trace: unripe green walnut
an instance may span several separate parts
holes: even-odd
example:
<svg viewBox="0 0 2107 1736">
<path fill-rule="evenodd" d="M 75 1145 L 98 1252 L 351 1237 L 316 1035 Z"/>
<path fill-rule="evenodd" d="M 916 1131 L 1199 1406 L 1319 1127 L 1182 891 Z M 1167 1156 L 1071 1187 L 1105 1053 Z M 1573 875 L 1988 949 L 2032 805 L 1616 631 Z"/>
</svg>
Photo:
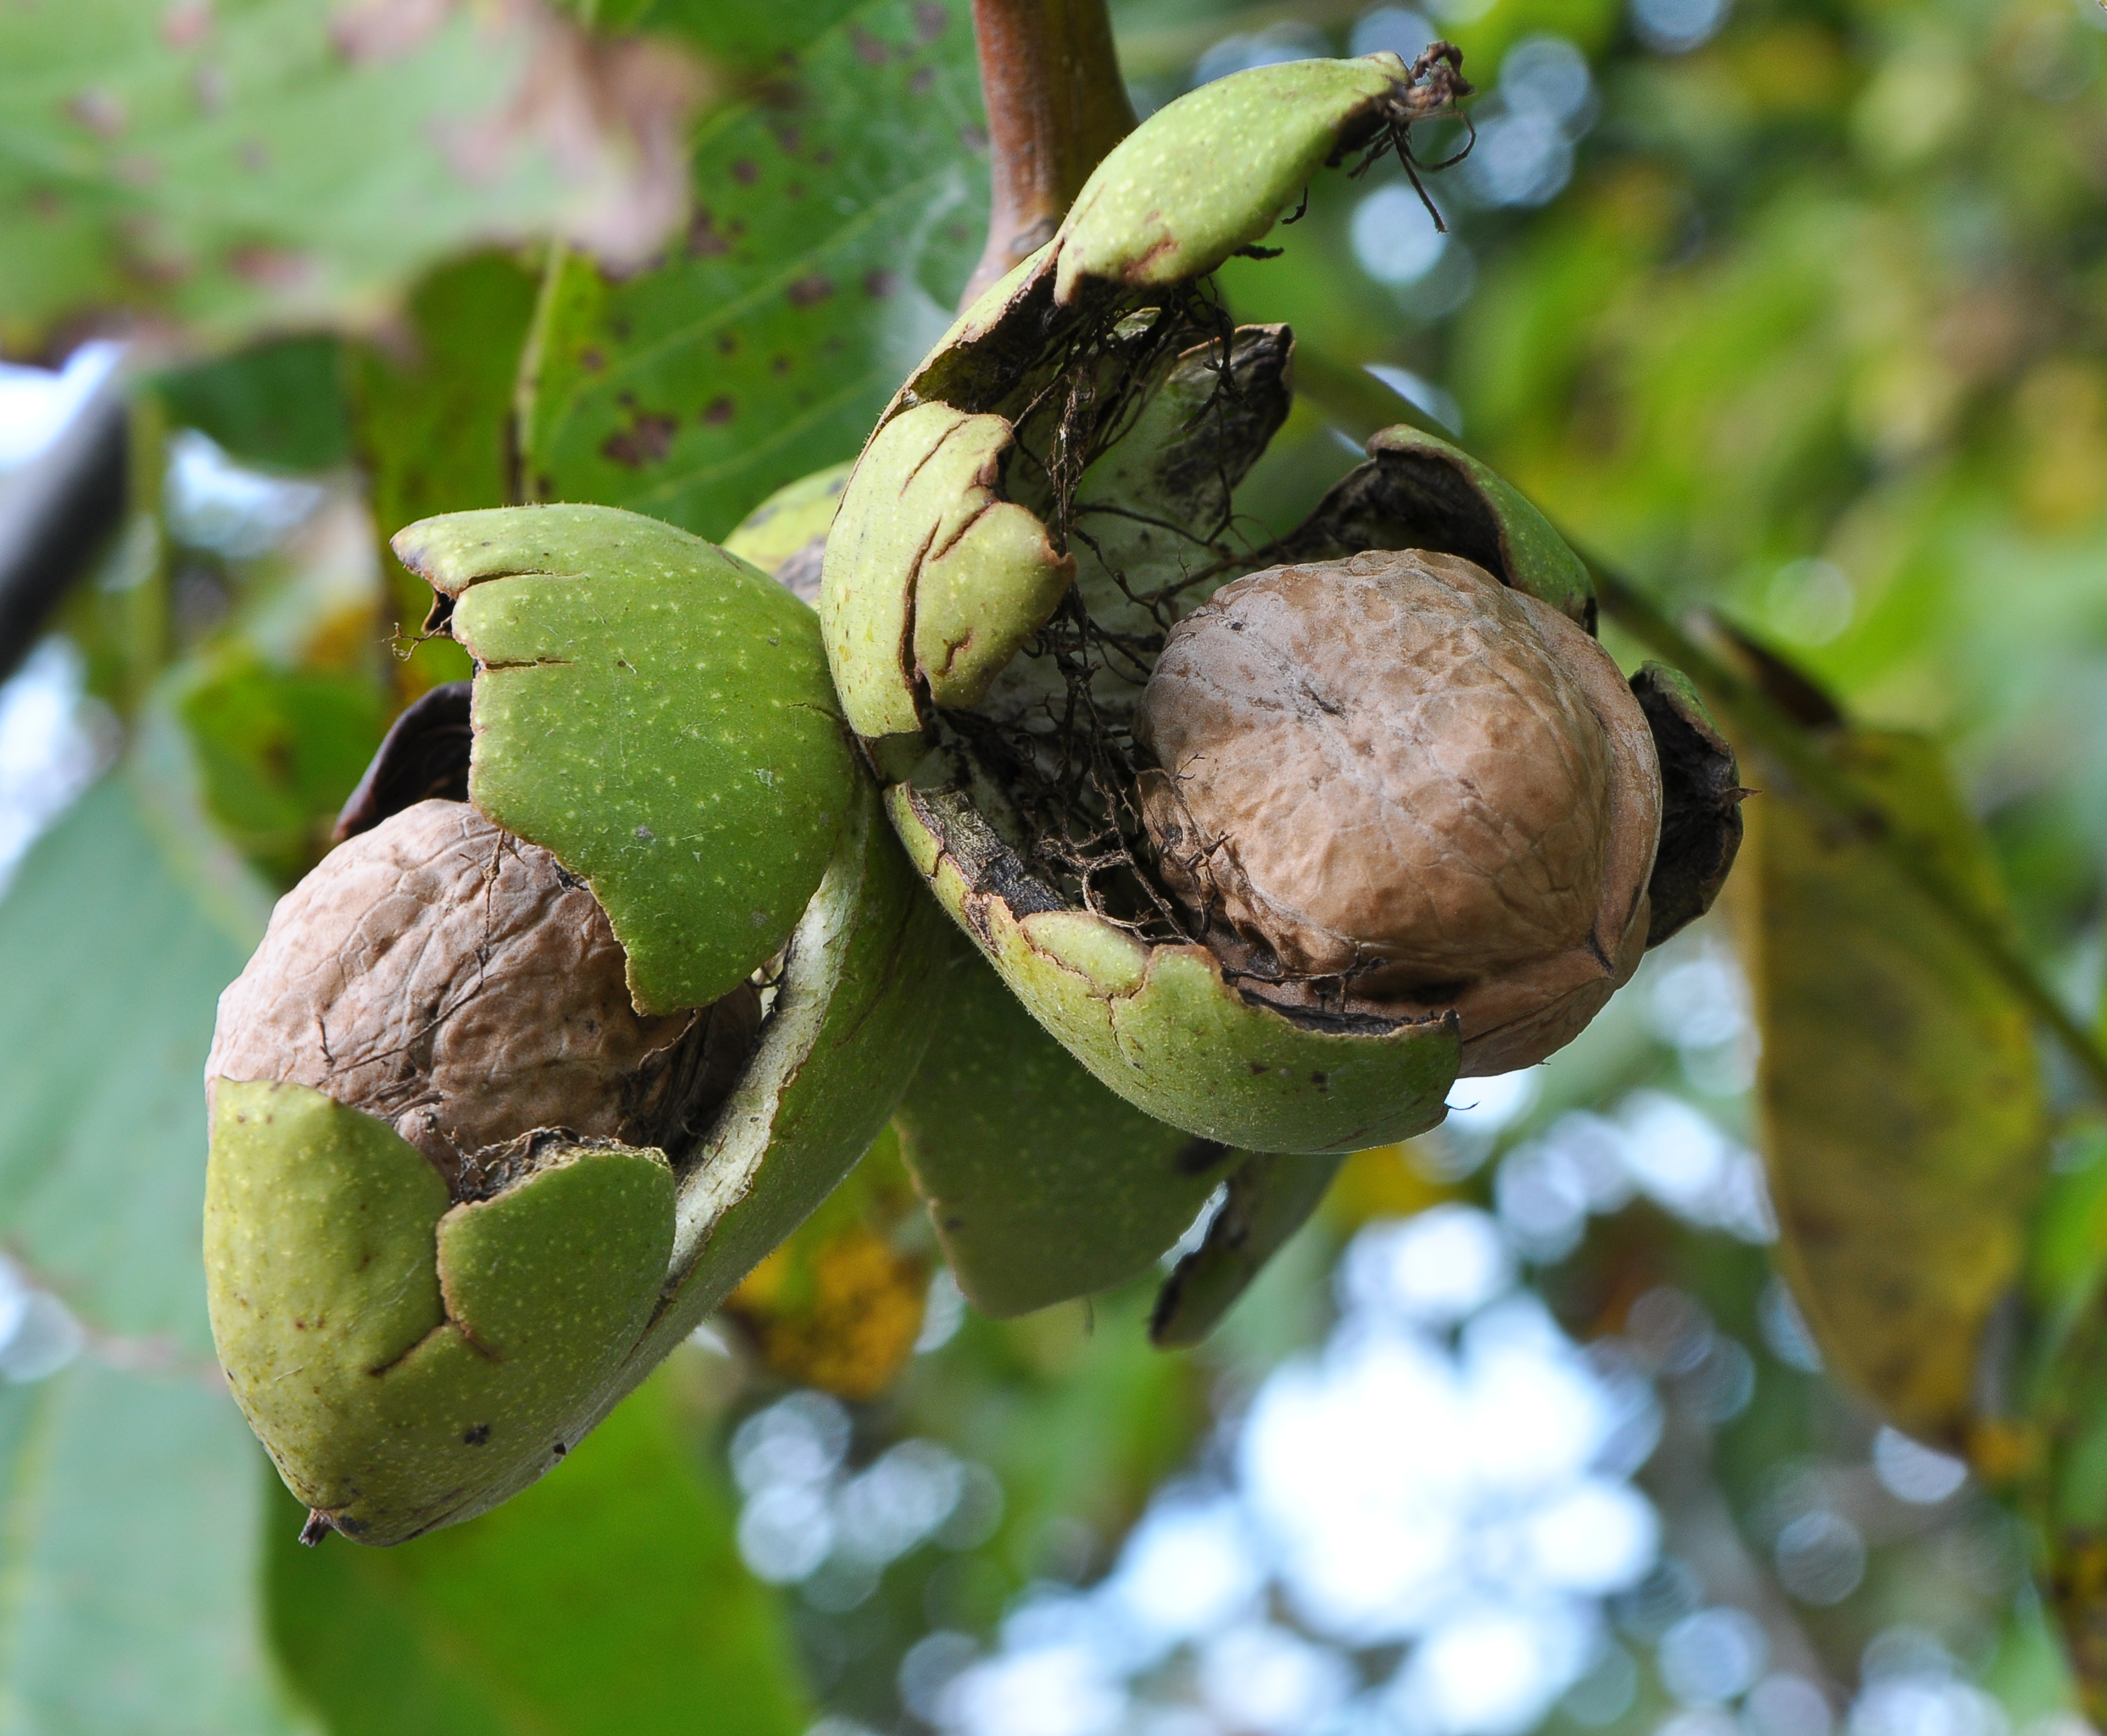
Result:
<svg viewBox="0 0 2107 1736">
<path fill-rule="evenodd" d="M 302 1083 L 385 1122 L 434 1164 L 458 1199 L 514 1178 L 521 1137 L 546 1130 L 663 1151 L 677 1164 L 735 1081 L 761 1021 L 758 992 L 746 983 L 709 1007 L 649 1017 L 635 1011 L 626 981 L 627 958 L 592 891 L 544 849 L 504 832 L 464 801 L 422 801 L 341 845 L 277 905 L 262 945 L 222 1001 L 207 1078 Z"/>
<path fill-rule="evenodd" d="M 477 662 L 472 701 L 435 693 L 404 715 L 343 819 L 347 840 L 280 906 L 255 961 L 224 998 L 207 1081 L 213 1108 L 204 1246 L 213 1330 L 231 1390 L 321 1535 L 389 1544 L 485 1511 L 547 1472 L 791 1231 L 869 1147 L 919 1061 L 937 926 L 842 733 L 811 609 L 744 562 L 660 523 L 604 508 L 553 507 L 459 514 L 409 527 L 393 546 L 447 599 L 440 614 Z"/>
<path fill-rule="evenodd" d="M 1141 777 L 1143 812 L 1163 877 L 1245 989 L 1280 1007 L 1355 1008 L 1401 1020 L 1453 1007 L 1461 1024 L 1462 1074 L 1490 1074 L 1534 1064 L 1573 1037 L 1635 967 L 1646 944 L 1661 790 L 1652 734 L 1639 704 L 1608 654 L 1570 619 L 1458 556 L 1404 550 L 1270 569 L 1235 581 L 1172 629 L 1142 698 L 1135 733 L 1160 764 Z"/>
</svg>

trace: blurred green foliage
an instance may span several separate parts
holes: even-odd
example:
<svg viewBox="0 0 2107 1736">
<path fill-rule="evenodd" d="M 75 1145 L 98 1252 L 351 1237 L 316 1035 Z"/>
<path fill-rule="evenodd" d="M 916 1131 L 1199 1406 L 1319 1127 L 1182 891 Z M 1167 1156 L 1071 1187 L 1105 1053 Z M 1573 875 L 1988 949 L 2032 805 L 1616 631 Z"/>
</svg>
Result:
<svg viewBox="0 0 2107 1736">
<path fill-rule="evenodd" d="M 333 1731 L 380 1736 L 481 1736 L 537 1730 L 618 1733 L 681 1729 L 701 1707 L 722 1736 L 769 1736 L 800 1728 L 806 1697 L 771 1597 L 744 1572 L 732 1542 L 729 1495 L 682 1438 L 664 1375 L 627 1400 L 572 1456 L 577 1461 L 479 1524 L 463 1525 L 393 1550 L 305 1550 L 297 1541 L 304 1512 L 274 1480 L 267 1500 L 272 1635 L 287 1669 Z"/>
<path fill-rule="evenodd" d="M 473 241 L 532 236 L 570 223 L 604 232 L 637 188 L 652 128 L 673 119 L 683 79 L 595 57 L 539 7 L 488 11 L 447 4 L 413 13 L 371 7 L 346 11 L 311 0 L 153 8 L 124 0 L 93 0 L 65 8 L 11 5 L 0 23 L 0 343 L 35 349 L 83 319 L 129 312 L 177 324 L 223 344 L 293 325 L 373 323 L 415 276 Z"/>
<path fill-rule="evenodd" d="M 351 456 L 349 424 L 341 378 L 341 341 L 330 334 L 313 334 L 263 343 L 221 358 L 166 370 L 153 382 L 174 421 L 202 431 L 237 460 L 271 469 L 293 473 L 328 469 Z"/>
</svg>

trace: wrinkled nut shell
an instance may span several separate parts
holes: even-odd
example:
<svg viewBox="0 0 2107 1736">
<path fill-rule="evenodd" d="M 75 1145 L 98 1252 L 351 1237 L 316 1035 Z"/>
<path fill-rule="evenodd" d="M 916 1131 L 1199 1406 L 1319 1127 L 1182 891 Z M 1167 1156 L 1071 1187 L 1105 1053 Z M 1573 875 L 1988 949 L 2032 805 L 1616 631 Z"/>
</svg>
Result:
<svg viewBox="0 0 2107 1736">
<path fill-rule="evenodd" d="M 387 1122 L 432 1161 L 460 1196 L 503 1179 L 502 1148 L 543 1128 L 680 1154 L 700 1112 L 727 1094 L 758 1025 L 758 1000 L 745 988 L 708 1010 L 645 1018 L 635 1012 L 626 983 L 626 957 L 595 898 L 546 850 L 502 832 L 465 802 L 421 801 L 340 846 L 277 904 L 259 950 L 222 998 L 206 1079 L 301 1083 Z"/>
<path fill-rule="evenodd" d="M 1646 888 L 1659 832 L 1660 776 L 1645 716 L 1606 652 L 1566 617 L 1454 555 L 1389 550 L 1256 573 L 1229 585 L 1173 630 L 1143 696 L 1136 733 L 1163 768 L 1143 777 L 1143 810 L 1165 880 L 1206 926 L 1208 940 L 1236 968 L 1313 994 L 1329 978 L 1332 996 L 1407 1010 L 1454 1005 L 1462 1021 L 1466 1074 L 1532 1064 L 1575 1034 L 1635 966 L 1645 940 Z"/>
</svg>

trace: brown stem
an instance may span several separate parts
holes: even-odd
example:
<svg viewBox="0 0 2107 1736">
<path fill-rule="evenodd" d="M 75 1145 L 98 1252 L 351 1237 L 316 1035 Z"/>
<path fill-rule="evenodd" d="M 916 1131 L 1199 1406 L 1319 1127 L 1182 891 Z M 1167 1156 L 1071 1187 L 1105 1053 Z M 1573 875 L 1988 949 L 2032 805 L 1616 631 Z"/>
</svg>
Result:
<svg viewBox="0 0 2107 1736">
<path fill-rule="evenodd" d="M 1137 123 L 1118 66 L 1104 0 L 973 0 L 977 45 L 992 155 L 992 207 L 986 246 L 961 299 L 964 307 L 1050 238 L 1093 168 Z"/>
</svg>

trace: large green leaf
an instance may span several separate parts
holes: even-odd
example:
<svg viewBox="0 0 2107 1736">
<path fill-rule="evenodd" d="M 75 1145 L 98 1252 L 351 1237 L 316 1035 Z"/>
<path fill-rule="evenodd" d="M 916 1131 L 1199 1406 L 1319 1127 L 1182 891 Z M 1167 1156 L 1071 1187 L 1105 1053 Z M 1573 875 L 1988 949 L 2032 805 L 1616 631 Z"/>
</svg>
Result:
<svg viewBox="0 0 2107 1736">
<path fill-rule="evenodd" d="M 218 990 L 238 971 L 261 917 L 261 897 L 242 869 L 193 831 L 178 778 L 159 767 L 118 772 L 93 790 L 30 852 L 0 911 L 0 1240 L 92 1329 L 88 1360 L 43 1383 L 0 1393 L 0 1733 L 123 1731 L 151 1736 L 242 1736 L 290 1729 L 263 1649 L 254 1566 L 260 1454 L 217 1379 L 204 1317 L 199 1237 L 206 1142 L 200 1079 Z"/>
<path fill-rule="evenodd" d="M 173 319 L 213 339 L 295 321 L 371 323 L 416 271 L 469 242 L 559 230 L 634 258 L 650 246 L 677 211 L 679 186 L 666 146 L 691 81 L 661 50 L 631 46 L 595 54 L 577 30 L 532 3 L 331 6 L 324 0 L 249 0 L 162 7 L 115 0 L 55 6 L 16 2 L 0 7 L 0 345 L 34 345 L 56 321 L 124 308 Z"/>
<path fill-rule="evenodd" d="M 129 1373 L 87 1361 L 38 1384 L 0 1386 L 0 1736 L 55 1736 L 122 1731 L 125 1736 L 285 1736 L 313 1727 L 289 1707 L 265 1645 L 256 1557 L 263 1459 L 230 1400 L 208 1384 L 209 1366 L 185 1365 L 156 1374 Z"/>
<path fill-rule="evenodd" d="M 303 1511 L 281 1491 L 273 1499 L 267 1560 L 273 1635 L 289 1669 L 324 1713 L 338 1736 L 566 1736 L 707 1729 L 712 1736 L 794 1736 L 807 1722 L 782 1612 L 773 1596 L 744 1572 L 733 1542 L 729 1492 L 707 1481 L 675 1435 L 663 1375 L 620 1406 L 556 1472 L 496 1513 L 389 1550 L 357 1550 L 334 1537 L 311 1552 L 296 1542 Z"/>
<path fill-rule="evenodd" d="M 240 903 L 214 895 L 215 911 L 171 862 L 132 774 L 121 772 L 101 783 L 31 852 L 0 909 L 0 1236 L 92 1327 L 133 1338 L 166 1341 L 194 1358 L 210 1355 L 199 1247 L 207 1132 L 200 1079 L 219 990 L 240 971 L 254 935 L 240 938 Z"/>
<path fill-rule="evenodd" d="M 694 165 L 696 202 L 685 238 L 651 271 L 617 280 L 578 258 L 564 262 L 549 289 L 525 398 L 527 482 L 535 498 L 617 504 L 721 538 L 766 494 L 802 474 L 853 455 L 899 381 L 943 329 L 982 240 L 986 205 L 984 141 L 965 0 L 869 0 L 772 67 L 760 97 L 714 112 L 698 134 Z"/>
<path fill-rule="evenodd" d="M 1764 793 L 1748 803 L 1749 842 L 1728 884 L 1762 1031 L 1757 1115 L 1781 1234 L 1781 1257 L 1829 1361 L 1904 1429 L 1953 1442 L 1966 1431 L 1985 1324 L 2018 1279 L 2028 1209 L 2045 1167 L 2045 1108 L 2027 1015 L 1971 947 L 1914 888 L 1877 841 L 1804 798 L 1781 768 L 1757 754 L 1750 774 Z M 1979 828 L 1955 796 L 1939 750 L 1922 737 L 1838 728 L 1826 745 L 1838 769 L 1880 801 L 1915 849 L 1987 908 L 2001 909 L 2003 894 Z"/>
</svg>

